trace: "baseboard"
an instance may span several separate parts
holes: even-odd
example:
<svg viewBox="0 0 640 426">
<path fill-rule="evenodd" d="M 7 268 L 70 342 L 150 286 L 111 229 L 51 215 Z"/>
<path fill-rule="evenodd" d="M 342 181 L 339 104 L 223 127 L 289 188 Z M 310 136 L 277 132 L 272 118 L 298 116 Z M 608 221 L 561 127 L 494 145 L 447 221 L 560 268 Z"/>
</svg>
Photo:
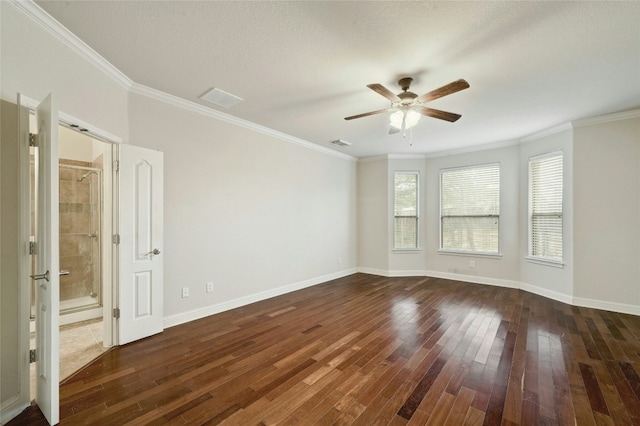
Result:
<svg viewBox="0 0 640 426">
<path fill-rule="evenodd" d="M 19 396 L 21 395 L 17 395 L 2 403 L 2 405 L 0 408 L 0 425 L 4 425 L 17 416 L 23 411 L 30 405 L 29 398 L 25 401 Z"/>
<path fill-rule="evenodd" d="M 572 305 L 591 308 L 615 312 L 640 316 L 640 306 L 614 302 L 602 301 L 593 299 L 585 298 L 581 298 L 575 297 L 573 301 Z"/>
<path fill-rule="evenodd" d="M 168 328 L 182 324 L 243 306 L 299 290 L 353 274 L 357 272 L 356 268 L 350 269 L 294 283 L 228 301 L 218 304 L 204 307 L 165 317 L 163 321 L 164 328 Z"/>
<path fill-rule="evenodd" d="M 358 268 L 358 272 L 387 277 L 398 277 L 423 276 L 461 281 L 479 284 L 491 285 L 510 288 L 520 288 L 520 283 L 516 281 L 493 278 L 468 275 L 436 271 L 420 270 L 381 270 L 369 268 Z"/>
<path fill-rule="evenodd" d="M 513 288 L 520 289 L 520 282 L 517 281 L 495 278 L 461 274 L 436 271 L 425 271 L 425 275 L 430 277 L 454 280 L 478 284 L 498 286 L 498 287 Z"/>
<path fill-rule="evenodd" d="M 640 316 L 640 306 L 621 303 L 597 300 L 593 299 L 576 297 L 541 287 L 526 283 L 517 281 L 452 273 L 437 271 L 398 271 L 382 270 L 370 268 L 358 268 L 358 272 L 387 277 L 423 276 L 453 280 L 480 284 L 519 289 L 534 294 L 574 306 L 578 306 L 609 311 Z"/>
<path fill-rule="evenodd" d="M 389 271 L 382 270 L 370 268 L 362 267 L 360 267 L 356 269 L 358 273 L 362 273 L 386 277 L 390 277 L 392 275 L 389 275 Z"/>
<path fill-rule="evenodd" d="M 380 276 L 389 277 L 405 277 L 426 276 L 427 272 L 423 270 L 384 270 L 362 267 L 357 268 L 357 272 Z"/>
<path fill-rule="evenodd" d="M 409 277 L 422 276 L 426 276 L 429 274 L 425 271 L 421 270 L 390 270 L 392 271 L 388 271 L 388 277 Z"/>
<path fill-rule="evenodd" d="M 545 297 L 571 305 L 574 305 L 574 298 L 570 295 L 569 295 L 526 283 L 520 283 L 520 289 L 521 289 L 530 293 Z"/>
</svg>

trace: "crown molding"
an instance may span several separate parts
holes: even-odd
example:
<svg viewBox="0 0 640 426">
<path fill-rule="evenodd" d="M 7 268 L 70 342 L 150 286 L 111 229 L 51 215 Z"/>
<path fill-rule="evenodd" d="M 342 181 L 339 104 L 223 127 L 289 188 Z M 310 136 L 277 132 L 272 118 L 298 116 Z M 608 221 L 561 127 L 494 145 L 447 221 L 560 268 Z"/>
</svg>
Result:
<svg viewBox="0 0 640 426">
<path fill-rule="evenodd" d="M 565 131 L 574 129 L 573 128 L 572 122 L 568 122 L 534 133 L 519 139 L 519 142 L 524 143 L 533 141 L 555 134 Z"/>
<path fill-rule="evenodd" d="M 358 163 L 365 163 L 381 161 L 390 160 L 423 160 L 427 158 L 425 154 L 383 154 L 381 155 L 366 157 L 357 158 Z"/>
<path fill-rule="evenodd" d="M 366 157 L 361 157 L 357 159 L 358 164 L 359 163 L 368 163 L 388 160 L 388 155 L 384 154 L 385 155 L 381 155 Z"/>
<path fill-rule="evenodd" d="M 199 104 L 134 82 L 130 88 L 131 92 L 192 112 L 232 124 L 278 139 L 345 160 L 356 161 L 357 159 L 351 156 L 304 140 L 234 116 Z"/>
<path fill-rule="evenodd" d="M 54 36 L 63 43 L 126 89 L 130 88 L 132 84 L 132 80 L 114 66 L 103 57 L 84 42 L 31 0 L 8 0 L 8 3 L 13 5 L 17 9 Z"/>
<path fill-rule="evenodd" d="M 427 157 L 426 156 L 425 154 L 388 154 L 387 157 L 390 160 L 423 160 Z"/>
<path fill-rule="evenodd" d="M 520 140 L 507 140 L 470 147 L 463 148 L 452 150 L 443 151 L 434 153 L 426 154 L 425 157 L 427 159 L 431 159 L 444 157 L 448 156 L 465 154 L 488 150 L 497 149 L 514 146 L 520 145 Z"/>
<path fill-rule="evenodd" d="M 599 124 L 623 120 L 631 119 L 640 117 L 640 109 L 632 110 L 609 114 L 584 119 L 576 120 L 571 122 L 574 127 L 582 127 L 590 125 Z"/>
</svg>

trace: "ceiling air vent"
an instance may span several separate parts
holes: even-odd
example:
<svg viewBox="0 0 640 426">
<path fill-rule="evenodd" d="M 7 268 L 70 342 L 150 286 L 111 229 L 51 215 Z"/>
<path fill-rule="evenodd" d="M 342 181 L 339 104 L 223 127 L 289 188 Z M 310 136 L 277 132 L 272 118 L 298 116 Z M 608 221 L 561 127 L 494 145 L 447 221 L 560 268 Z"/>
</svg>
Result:
<svg viewBox="0 0 640 426">
<path fill-rule="evenodd" d="M 352 144 L 353 143 L 343 140 L 339 139 L 329 142 L 335 145 L 343 147 L 344 146 L 351 146 Z"/>
<path fill-rule="evenodd" d="M 200 99 L 214 104 L 225 108 L 229 108 L 235 105 L 244 101 L 243 99 L 234 95 L 228 93 L 216 88 L 214 88 L 200 96 Z"/>
</svg>

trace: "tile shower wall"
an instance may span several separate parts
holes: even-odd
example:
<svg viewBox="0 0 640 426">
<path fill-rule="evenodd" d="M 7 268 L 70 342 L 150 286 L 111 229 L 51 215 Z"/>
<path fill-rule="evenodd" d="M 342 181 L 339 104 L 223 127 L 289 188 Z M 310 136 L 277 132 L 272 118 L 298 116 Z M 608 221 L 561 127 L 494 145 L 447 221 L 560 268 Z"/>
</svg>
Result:
<svg viewBox="0 0 640 426">
<path fill-rule="evenodd" d="M 60 160 L 59 214 L 60 218 L 60 269 L 70 271 L 69 275 L 60 277 L 60 302 L 85 297 L 99 292 L 100 272 L 99 239 L 99 217 L 98 212 L 100 207 L 99 194 L 99 184 L 95 174 L 88 177 L 81 182 L 77 181 L 91 169 L 64 167 L 68 166 L 77 166 L 91 168 L 95 167 L 94 163 L 69 160 Z M 96 191 L 92 197 L 91 190 Z"/>
</svg>

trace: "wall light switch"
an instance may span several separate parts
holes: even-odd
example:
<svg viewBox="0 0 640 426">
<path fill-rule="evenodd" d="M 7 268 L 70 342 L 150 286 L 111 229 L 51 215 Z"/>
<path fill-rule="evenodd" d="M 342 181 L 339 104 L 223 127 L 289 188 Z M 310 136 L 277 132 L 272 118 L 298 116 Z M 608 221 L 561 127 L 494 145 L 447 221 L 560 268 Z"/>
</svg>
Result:
<svg viewBox="0 0 640 426">
<path fill-rule="evenodd" d="M 182 298 L 186 298 L 189 297 L 189 289 L 188 287 L 184 287 L 183 289 L 182 287 Z"/>
</svg>

